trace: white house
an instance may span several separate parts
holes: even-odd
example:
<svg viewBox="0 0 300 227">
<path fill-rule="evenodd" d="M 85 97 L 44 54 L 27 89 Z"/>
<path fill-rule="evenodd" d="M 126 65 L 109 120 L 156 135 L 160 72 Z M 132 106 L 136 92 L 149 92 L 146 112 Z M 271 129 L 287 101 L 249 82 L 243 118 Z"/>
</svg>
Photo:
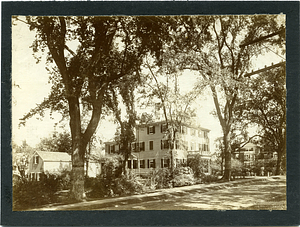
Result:
<svg viewBox="0 0 300 227">
<path fill-rule="evenodd" d="M 171 149 L 169 144 L 165 137 L 165 133 L 167 125 L 165 121 L 159 121 L 144 125 L 138 125 L 136 129 L 136 142 L 132 143 L 131 150 L 132 152 L 127 164 L 127 168 L 132 169 L 141 174 L 148 173 L 151 169 L 158 168 L 169 168 L 171 165 L 170 152 L 172 152 L 177 164 L 184 163 L 190 158 L 192 158 L 198 154 L 207 164 L 207 171 L 209 171 L 210 161 L 211 157 L 209 144 L 209 134 L 210 130 L 205 128 L 187 125 L 185 124 L 181 126 L 179 131 L 176 136 L 175 144 L 173 149 Z M 107 142 L 105 148 L 106 154 L 118 153 L 121 147 L 114 142 Z"/>
<path fill-rule="evenodd" d="M 31 179 L 39 180 L 40 178 L 40 174 L 43 173 L 47 172 L 52 173 L 59 173 L 60 171 L 65 169 L 70 171 L 72 168 L 72 164 L 71 157 L 68 153 L 62 152 L 37 151 L 32 155 L 32 156 L 29 161 L 29 167 L 28 174 Z M 89 161 L 88 168 L 88 173 L 87 173 L 89 177 L 95 177 L 99 174 L 101 173 L 101 168 L 100 163 L 98 163 L 94 161 Z M 87 166 L 85 164 L 85 172 Z"/>
</svg>

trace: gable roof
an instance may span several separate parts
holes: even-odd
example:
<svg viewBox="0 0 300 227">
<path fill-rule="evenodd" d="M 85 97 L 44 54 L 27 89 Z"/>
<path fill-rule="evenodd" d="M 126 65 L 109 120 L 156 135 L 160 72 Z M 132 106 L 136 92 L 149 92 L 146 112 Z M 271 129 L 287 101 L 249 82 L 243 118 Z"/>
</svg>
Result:
<svg viewBox="0 0 300 227">
<path fill-rule="evenodd" d="M 45 161 L 64 161 L 68 162 L 71 161 L 71 155 L 67 154 L 69 153 L 63 152 L 56 152 L 40 151 L 36 151 L 35 154 L 37 154 Z"/>
</svg>

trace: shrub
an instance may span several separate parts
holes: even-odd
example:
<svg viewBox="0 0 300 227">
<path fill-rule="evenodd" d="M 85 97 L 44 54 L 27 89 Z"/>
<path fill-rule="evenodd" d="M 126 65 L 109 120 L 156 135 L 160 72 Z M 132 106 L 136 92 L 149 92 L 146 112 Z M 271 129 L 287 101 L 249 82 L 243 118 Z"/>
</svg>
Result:
<svg viewBox="0 0 300 227">
<path fill-rule="evenodd" d="M 201 156 L 202 155 L 197 154 L 196 156 L 190 159 L 189 158 L 187 164 L 193 171 L 195 179 L 196 178 L 200 179 L 204 174 L 204 173 L 208 172 L 208 166 L 207 161 L 202 159 Z"/>
<path fill-rule="evenodd" d="M 164 168 L 160 169 L 155 169 L 151 171 L 148 178 L 148 182 L 147 184 L 150 188 L 151 189 L 157 189 L 168 188 L 172 187 L 172 179 L 171 170 L 168 168 Z"/>
<path fill-rule="evenodd" d="M 71 171 L 67 169 L 62 169 L 61 171 L 60 169 L 59 176 L 60 186 L 60 190 L 67 190 L 71 188 Z"/>
<path fill-rule="evenodd" d="M 276 160 L 272 159 L 268 159 L 270 160 L 257 160 L 251 170 L 259 176 L 263 175 L 261 174 L 267 175 L 268 172 L 272 172 L 272 174 L 275 174 L 276 166 Z M 263 170 L 262 172 L 262 168 L 263 166 Z"/>
<path fill-rule="evenodd" d="M 93 180 L 89 179 L 86 179 L 86 183 L 92 190 L 86 194 L 90 197 L 105 197 L 117 195 L 126 195 L 143 192 L 144 188 L 138 177 L 134 173 L 129 171 L 125 174 L 122 173 L 122 168 L 123 160 L 121 156 L 115 155 L 116 156 L 106 157 L 100 161 L 103 163 L 102 169 L 102 173 Z"/>
<path fill-rule="evenodd" d="M 193 170 L 189 167 L 177 167 L 176 169 L 175 167 L 174 174 L 173 185 L 178 187 L 179 186 L 186 186 L 195 184 L 195 182 Z"/>
<path fill-rule="evenodd" d="M 134 173 L 130 172 L 129 173 L 122 175 L 121 176 L 121 177 L 115 179 L 115 183 L 114 186 L 115 186 L 112 190 L 114 194 L 121 195 L 125 195 L 138 194 L 144 191 L 145 189 L 144 185 L 142 184 L 140 180 Z"/>
<path fill-rule="evenodd" d="M 63 181 L 59 174 L 51 174 L 47 173 L 40 176 L 40 181 L 33 181 L 26 178 L 23 178 L 16 182 L 13 187 L 13 210 L 20 210 L 37 207 L 43 205 L 51 203 L 57 202 L 57 198 L 55 194 L 58 191 L 62 189 L 62 183 Z"/>
</svg>

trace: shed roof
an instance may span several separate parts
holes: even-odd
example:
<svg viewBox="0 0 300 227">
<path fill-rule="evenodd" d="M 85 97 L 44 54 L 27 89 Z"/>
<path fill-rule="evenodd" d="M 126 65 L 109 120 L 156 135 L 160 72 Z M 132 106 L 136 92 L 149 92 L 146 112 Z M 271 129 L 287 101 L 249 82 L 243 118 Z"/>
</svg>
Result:
<svg viewBox="0 0 300 227">
<path fill-rule="evenodd" d="M 36 151 L 35 154 L 37 154 L 45 161 L 71 161 L 71 155 L 67 154 L 69 153 L 63 152 L 57 152 L 41 151 Z"/>
</svg>

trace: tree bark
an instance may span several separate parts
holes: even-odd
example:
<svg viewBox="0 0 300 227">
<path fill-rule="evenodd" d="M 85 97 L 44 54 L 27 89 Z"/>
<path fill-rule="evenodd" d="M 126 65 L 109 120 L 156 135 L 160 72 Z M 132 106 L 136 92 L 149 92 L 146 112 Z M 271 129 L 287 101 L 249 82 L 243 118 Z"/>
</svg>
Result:
<svg viewBox="0 0 300 227">
<path fill-rule="evenodd" d="M 224 132 L 223 141 L 224 139 L 224 143 L 225 161 L 225 168 L 224 172 L 223 179 L 227 181 L 230 181 L 231 177 L 231 156 L 230 139 L 230 133 L 228 132 Z"/>
<path fill-rule="evenodd" d="M 74 96 L 68 97 L 69 106 L 70 122 L 70 126 L 72 138 L 72 148 L 73 152 L 72 157 L 72 187 L 70 197 L 78 201 L 82 201 L 84 198 L 84 160 L 85 148 L 82 143 L 81 125 L 80 112 L 79 102 L 78 97 Z"/>
</svg>

